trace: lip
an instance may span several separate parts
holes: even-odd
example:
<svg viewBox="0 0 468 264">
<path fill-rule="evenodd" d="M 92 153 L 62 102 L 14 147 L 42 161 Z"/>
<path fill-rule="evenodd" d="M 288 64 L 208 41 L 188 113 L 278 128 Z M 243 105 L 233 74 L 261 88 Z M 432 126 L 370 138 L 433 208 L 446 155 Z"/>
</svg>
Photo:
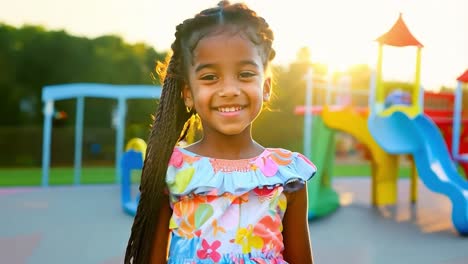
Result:
<svg viewBox="0 0 468 264">
<path fill-rule="evenodd" d="M 241 110 L 230 112 L 223 112 L 217 111 L 218 114 L 225 117 L 234 117 L 240 115 L 240 114 L 242 110 L 241 108 Z"/>
</svg>

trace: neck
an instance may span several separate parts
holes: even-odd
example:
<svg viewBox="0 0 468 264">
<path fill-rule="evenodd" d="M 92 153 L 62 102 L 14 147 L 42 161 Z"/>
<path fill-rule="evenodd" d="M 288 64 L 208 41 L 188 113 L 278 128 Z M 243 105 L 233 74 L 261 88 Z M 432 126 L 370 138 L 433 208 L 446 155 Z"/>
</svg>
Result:
<svg viewBox="0 0 468 264">
<path fill-rule="evenodd" d="M 260 155 L 264 149 L 261 145 L 254 141 L 252 137 L 250 127 L 240 134 L 229 136 L 216 133 L 204 133 L 203 139 L 188 147 L 189 150 L 203 156 L 212 157 L 222 159 L 230 159 L 234 160 L 239 159 L 248 159 Z"/>
</svg>

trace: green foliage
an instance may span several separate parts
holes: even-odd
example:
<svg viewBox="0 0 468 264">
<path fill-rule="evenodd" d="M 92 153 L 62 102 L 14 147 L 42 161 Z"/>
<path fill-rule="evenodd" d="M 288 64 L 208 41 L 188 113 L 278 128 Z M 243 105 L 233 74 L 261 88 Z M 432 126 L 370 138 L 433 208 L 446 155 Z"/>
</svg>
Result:
<svg viewBox="0 0 468 264">
<path fill-rule="evenodd" d="M 152 48 L 143 43 L 127 44 L 119 36 L 104 36 L 93 39 L 72 36 L 64 31 L 46 31 L 43 27 L 33 26 L 24 26 L 20 28 L 16 28 L 0 23 L 0 89 L 2 93 L 0 105 L 0 126 L 42 125 L 42 115 L 41 90 L 46 85 L 69 83 L 86 82 L 118 84 L 159 84 L 159 80 L 152 80 L 151 75 L 156 62 L 164 60 L 166 54 L 157 52 Z M 93 109 L 97 112 L 105 112 L 110 113 L 115 102 L 103 100 L 91 99 L 86 101 L 87 109 Z M 75 103 L 73 100 L 57 102 L 57 109 L 65 110 L 70 118 L 66 121 L 73 126 L 74 107 Z M 96 117 L 100 115 L 90 115 L 92 120 L 84 119 L 92 124 L 110 124 L 109 116 L 104 120 Z M 150 123 L 149 114 L 146 112 L 146 123 Z M 154 102 L 147 102 L 147 104 L 154 108 Z M 134 113 L 138 115 L 145 115 L 142 113 Z"/>
</svg>

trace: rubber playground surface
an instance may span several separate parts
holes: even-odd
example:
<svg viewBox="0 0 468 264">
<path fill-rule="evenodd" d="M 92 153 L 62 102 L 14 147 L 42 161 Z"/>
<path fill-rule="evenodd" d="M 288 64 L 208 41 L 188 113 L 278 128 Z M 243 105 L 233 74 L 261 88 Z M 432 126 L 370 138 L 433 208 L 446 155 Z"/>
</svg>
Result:
<svg viewBox="0 0 468 264">
<path fill-rule="evenodd" d="M 370 178 L 338 178 L 333 181 L 334 188 L 339 192 L 342 206 L 338 211 L 324 218 L 310 222 L 311 239 L 316 263 L 323 264 L 333 263 L 382 264 L 392 263 L 457 264 L 468 263 L 468 237 L 461 237 L 456 234 L 451 221 L 451 204 L 447 197 L 428 191 L 421 183 L 419 187 L 419 201 L 413 206 L 409 201 L 409 181 L 401 178 L 398 183 L 399 193 L 399 205 L 375 208 L 370 205 Z M 122 263 L 124 252 L 133 218 L 122 212 L 120 205 L 120 189 L 118 185 L 87 185 L 79 187 L 17 188 L 0 188 L 0 263 L 17 264 L 23 263 L 34 264 L 76 263 L 105 264 Z"/>
</svg>

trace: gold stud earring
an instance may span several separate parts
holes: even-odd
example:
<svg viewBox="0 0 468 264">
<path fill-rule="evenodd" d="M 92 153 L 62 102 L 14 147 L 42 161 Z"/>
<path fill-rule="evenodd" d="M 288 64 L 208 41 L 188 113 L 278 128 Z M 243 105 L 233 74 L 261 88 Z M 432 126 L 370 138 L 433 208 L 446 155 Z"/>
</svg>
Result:
<svg viewBox="0 0 468 264">
<path fill-rule="evenodd" d="M 186 106 L 186 110 L 188 114 L 189 113 L 192 111 L 192 107 Z"/>
</svg>

